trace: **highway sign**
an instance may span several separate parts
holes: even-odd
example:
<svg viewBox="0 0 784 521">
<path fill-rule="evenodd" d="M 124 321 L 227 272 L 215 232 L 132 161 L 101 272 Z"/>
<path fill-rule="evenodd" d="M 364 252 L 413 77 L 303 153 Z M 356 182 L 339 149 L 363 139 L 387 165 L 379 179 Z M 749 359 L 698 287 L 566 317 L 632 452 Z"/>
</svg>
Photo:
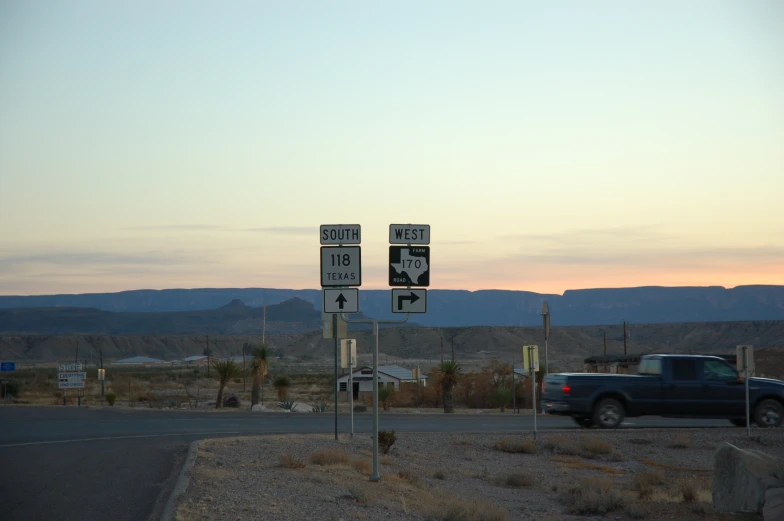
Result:
<svg viewBox="0 0 784 521">
<path fill-rule="evenodd" d="M 411 247 L 405 246 L 390 246 L 389 253 L 389 286 L 395 286 L 418 287 L 427 287 L 430 283 L 430 246 Z"/>
<path fill-rule="evenodd" d="M 430 244 L 430 225 L 398 224 L 390 224 L 389 233 L 389 244 L 420 244 L 425 245 Z"/>
<path fill-rule="evenodd" d="M 67 372 L 80 371 L 84 370 L 84 362 L 77 362 L 73 363 L 59 363 L 59 372 Z"/>
<path fill-rule="evenodd" d="M 361 244 L 361 226 L 357 224 L 355 225 L 321 225 L 320 230 L 320 240 L 322 245 Z"/>
<path fill-rule="evenodd" d="M 358 298 L 358 288 L 350 288 L 332 289 L 326 288 L 322 290 L 323 296 L 323 311 L 326 313 L 359 313 Z"/>
<path fill-rule="evenodd" d="M 333 315 L 324 313 L 322 314 L 323 334 L 323 338 L 347 338 L 348 326 L 346 321 L 342 319 L 339 314 L 337 318 L 337 335 L 334 335 L 332 330 L 333 322 Z"/>
<path fill-rule="evenodd" d="M 392 300 L 392 313 L 426 313 L 427 309 L 427 289 L 398 289 L 396 288 L 391 290 Z"/>
<path fill-rule="evenodd" d="M 60 372 L 58 375 L 58 385 L 60 389 L 81 389 L 85 387 L 84 383 L 87 377 L 87 372 Z"/>
<path fill-rule="evenodd" d="M 321 287 L 328 287 L 351 286 L 361 286 L 361 246 L 340 247 L 330 246 L 321 246 Z"/>
<path fill-rule="evenodd" d="M 14 372 L 15 370 L 15 362 L 4 362 L 0 363 L 0 372 Z"/>
</svg>

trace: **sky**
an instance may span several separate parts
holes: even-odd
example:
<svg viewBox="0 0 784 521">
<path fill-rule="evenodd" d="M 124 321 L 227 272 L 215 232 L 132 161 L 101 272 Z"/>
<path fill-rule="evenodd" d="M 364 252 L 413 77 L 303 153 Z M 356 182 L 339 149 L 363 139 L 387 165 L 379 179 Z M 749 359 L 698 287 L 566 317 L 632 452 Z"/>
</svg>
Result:
<svg viewBox="0 0 784 521">
<path fill-rule="evenodd" d="M 740 1 L 711 0 L 638 2 L 414 1 L 384 2 L 155 1 L 147 0 L 102 2 L 6 0 L 0 4 L 0 294 L 15 295 L 209 287 L 320 288 L 319 224 L 361 224 L 363 288 L 388 288 L 388 226 L 399 222 L 431 225 L 431 289 L 503 289 L 558 293 L 572 288 L 784 284 L 784 3 L 778 0 Z"/>
</svg>

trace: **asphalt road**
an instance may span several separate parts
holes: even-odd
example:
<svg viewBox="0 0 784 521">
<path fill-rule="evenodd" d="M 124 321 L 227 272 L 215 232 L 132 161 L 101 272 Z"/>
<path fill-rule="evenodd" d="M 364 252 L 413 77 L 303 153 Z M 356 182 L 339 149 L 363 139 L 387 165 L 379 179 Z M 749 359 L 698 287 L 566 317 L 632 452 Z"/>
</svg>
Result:
<svg viewBox="0 0 784 521">
<path fill-rule="evenodd" d="M 334 414 L 257 413 L 233 411 L 210 412 L 98 409 L 71 407 L 28 407 L 0 406 L 0 521 L 12 520 L 41 521 L 55 519 L 59 521 L 85 521 L 111 519 L 115 521 L 158 521 L 191 441 L 211 437 L 280 433 L 334 433 Z M 453 416 L 383 413 L 380 419 L 380 429 L 394 429 L 399 432 L 516 432 L 533 430 L 533 418 L 526 415 L 457 415 Z M 628 419 L 626 428 L 707 427 L 727 427 L 729 422 L 718 420 L 687 420 L 652 418 Z M 577 428 L 569 418 L 539 417 L 537 427 L 542 430 Z M 372 414 L 355 414 L 355 433 L 372 433 Z M 340 417 L 338 429 L 341 437 L 349 432 L 349 417 Z"/>
</svg>

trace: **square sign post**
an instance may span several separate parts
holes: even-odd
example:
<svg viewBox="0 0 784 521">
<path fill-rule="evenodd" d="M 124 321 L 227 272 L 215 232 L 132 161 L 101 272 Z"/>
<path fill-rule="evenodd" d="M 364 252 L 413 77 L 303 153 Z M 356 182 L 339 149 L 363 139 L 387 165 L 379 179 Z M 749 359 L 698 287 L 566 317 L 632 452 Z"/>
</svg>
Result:
<svg viewBox="0 0 784 521">
<path fill-rule="evenodd" d="M 349 380 L 348 384 L 349 396 L 350 424 L 351 426 L 350 435 L 353 439 L 354 431 L 353 408 L 353 371 L 356 364 L 356 339 L 341 339 L 341 366 L 344 368 L 348 367 L 349 371 Z"/>
<path fill-rule="evenodd" d="M 736 366 L 741 373 L 743 371 L 745 383 L 745 400 L 746 420 L 747 436 L 751 437 L 750 424 L 750 408 L 749 385 L 749 379 L 754 372 L 753 349 L 753 345 L 738 345 L 736 348 Z"/>
<path fill-rule="evenodd" d="M 523 361 L 524 369 L 530 372 L 532 383 L 532 407 L 534 432 L 533 433 L 534 440 L 536 439 L 537 429 L 536 378 L 536 372 L 539 368 L 538 345 L 527 345 L 523 347 Z"/>
<path fill-rule="evenodd" d="M 357 313 L 359 309 L 359 301 L 358 290 L 350 287 L 361 285 L 361 226 L 357 224 L 349 225 L 320 225 L 320 238 L 321 250 L 320 257 L 323 312 L 332 314 L 331 328 L 325 323 L 325 337 L 327 329 L 331 329 L 334 344 L 334 375 L 335 395 L 334 399 L 335 415 L 334 422 L 335 440 L 338 440 L 338 397 L 339 315 L 345 312 Z"/>
</svg>

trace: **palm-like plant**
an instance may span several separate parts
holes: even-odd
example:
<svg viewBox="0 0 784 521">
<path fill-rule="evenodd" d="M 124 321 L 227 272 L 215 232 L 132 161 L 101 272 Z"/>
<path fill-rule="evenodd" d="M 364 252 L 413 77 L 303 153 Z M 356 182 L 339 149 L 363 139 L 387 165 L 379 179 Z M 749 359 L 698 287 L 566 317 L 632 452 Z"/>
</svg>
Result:
<svg viewBox="0 0 784 521">
<path fill-rule="evenodd" d="M 258 404 L 261 396 L 261 402 L 263 406 L 263 389 L 264 379 L 268 373 L 268 360 L 270 353 L 267 345 L 263 344 L 252 351 L 251 369 L 252 381 L 252 388 L 251 399 L 252 405 Z"/>
<path fill-rule="evenodd" d="M 284 375 L 280 375 L 274 379 L 273 384 L 277 390 L 278 396 L 281 401 L 286 401 L 288 387 L 292 386 L 291 385 L 291 380 L 288 376 Z"/>
<path fill-rule="evenodd" d="M 501 412 L 504 412 L 506 408 L 512 400 L 512 390 L 506 387 L 506 384 L 498 387 L 493 391 L 492 395 L 492 399 L 496 406 L 499 407 Z"/>
<path fill-rule="evenodd" d="M 453 399 L 452 390 L 454 386 L 459 380 L 461 373 L 461 367 L 459 362 L 452 360 L 442 362 L 439 368 L 439 372 L 443 390 L 443 397 L 444 413 L 453 413 L 454 409 L 453 404 Z"/>
<path fill-rule="evenodd" d="M 221 408 L 223 405 L 223 394 L 226 384 L 232 379 L 238 377 L 241 373 L 241 367 L 236 364 L 233 360 L 228 359 L 226 360 L 213 360 L 212 364 L 219 378 L 219 387 L 216 404 L 216 408 Z"/>
</svg>

